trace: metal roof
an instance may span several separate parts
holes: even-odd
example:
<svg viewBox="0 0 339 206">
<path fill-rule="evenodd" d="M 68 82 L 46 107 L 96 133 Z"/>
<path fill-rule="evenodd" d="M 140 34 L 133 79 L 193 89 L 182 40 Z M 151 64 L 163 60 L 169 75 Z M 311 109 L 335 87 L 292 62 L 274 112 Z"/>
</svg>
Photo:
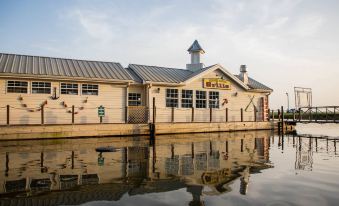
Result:
<svg viewBox="0 0 339 206">
<path fill-rule="evenodd" d="M 255 89 L 268 90 L 272 91 L 274 90 L 261 83 L 249 77 L 248 78 L 248 85 L 251 89 Z M 239 75 L 235 75 L 236 77 L 242 81 L 243 81 L 243 78 Z"/>
<path fill-rule="evenodd" d="M 191 76 L 194 72 L 185 69 L 167 68 L 165 67 L 151 66 L 132 64 L 131 63 L 128 67 L 140 77 L 143 81 L 158 82 L 175 83 L 179 83 L 183 82 Z"/>
<path fill-rule="evenodd" d="M 205 52 L 200 45 L 197 40 L 195 40 L 192 45 L 191 45 L 187 51 L 191 52 L 190 53 L 195 51 L 199 51 L 200 52 L 205 53 Z"/>
<path fill-rule="evenodd" d="M 77 78 L 109 80 L 133 80 L 130 74 L 122 67 L 120 63 L 93 61 L 70 59 L 57 58 L 25 55 L 9 54 L 0 53 L 0 75 L 9 74 L 22 75 L 24 76 L 31 75 L 39 77 L 60 77 Z"/>
</svg>

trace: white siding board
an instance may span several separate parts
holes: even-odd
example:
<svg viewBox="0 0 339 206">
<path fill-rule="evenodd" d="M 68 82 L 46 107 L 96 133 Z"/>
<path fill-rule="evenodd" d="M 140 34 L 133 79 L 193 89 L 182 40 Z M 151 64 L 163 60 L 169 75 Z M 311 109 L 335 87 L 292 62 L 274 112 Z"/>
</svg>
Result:
<svg viewBox="0 0 339 206">
<path fill-rule="evenodd" d="M 60 82 L 52 82 L 51 86 L 57 88 L 57 95 L 60 99 L 54 100 L 50 99 L 51 94 L 31 94 L 30 83 L 29 84 L 29 94 L 7 93 L 6 95 L 6 80 L 0 78 L 0 94 L 2 97 L 0 100 L 0 108 L 4 107 L 8 104 L 11 106 L 10 115 L 10 124 L 41 124 L 41 111 L 31 112 L 28 111 L 29 108 L 38 108 L 43 102 L 47 100 L 47 105 L 45 105 L 45 124 L 70 124 L 72 120 L 72 114 L 67 112 L 72 110 L 72 105 L 75 105 L 75 123 L 99 123 L 99 118 L 97 112 L 97 107 L 103 105 L 106 109 L 106 115 L 103 119 L 104 122 L 111 123 L 123 123 L 125 116 L 126 94 L 125 96 L 126 87 L 121 85 L 99 84 L 99 95 L 81 95 L 81 84 L 79 83 L 79 95 L 64 95 L 60 94 Z M 0 124 L 6 124 L 6 108 L 0 110 Z M 23 97 L 23 101 L 21 102 L 18 99 L 19 95 Z M 27 108 L 23 107 L 21 103 L 28 104 Z M 62 102 L 66 103 L 67 107 L 63 106 Z M 83 107 L 83 110 L 79 110 L 79 107 Z M 83 102 L 87 99 L 87 103 Z"/>
</svg>

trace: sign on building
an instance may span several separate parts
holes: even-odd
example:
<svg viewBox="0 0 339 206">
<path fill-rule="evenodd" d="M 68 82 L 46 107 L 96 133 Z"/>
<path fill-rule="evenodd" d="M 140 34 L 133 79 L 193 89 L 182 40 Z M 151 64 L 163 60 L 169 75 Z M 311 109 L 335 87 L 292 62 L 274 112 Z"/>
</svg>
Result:
<svg viewBox="0 0 339 206">
<path fill-rule="evenodd" d="M 100 117 L 104 117 L 105 115 L 105 106 L 104 108 L 101 104 L 98 108 L 98 116 Z"/>
<path fill-rule="evenodd" d="M 216 78 L 206 78 L 204 79 L 203 80 L 203 87 L 209 89 L 220 89 L 229 90 L 231 89 L 231 85 L 230 81 L 225 80 Z"/>
</svg>

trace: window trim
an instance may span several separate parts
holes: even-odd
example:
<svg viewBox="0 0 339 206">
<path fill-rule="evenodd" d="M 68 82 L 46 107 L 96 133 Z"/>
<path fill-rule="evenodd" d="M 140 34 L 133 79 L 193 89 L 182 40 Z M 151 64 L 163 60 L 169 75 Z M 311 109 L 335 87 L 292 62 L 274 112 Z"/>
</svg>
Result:
<svg viewBox="0 0 339 206">
<path fill-rule="evenodd" d="M 29 94 L 29 81 L 13 80 L 7 80 L 6 83 L 6 90 L 5 88 L 6 94 Z M 22 86 L 10 86 L 13 88 L 21 88 L 26 89 L 26 92 L 9 92 L 8 90 L 9 86 L 8 83 L 10 82 L 25 82 L 26 84 L 26 88 Z"/>
<path fill-rule="evenodd" d="M 218 91 L 209 91 L 208 96 L 208 101 L 209 99 L 208 104 L 209 108 L 213 108 L 218 109 L 220 108 L 220 92 Z M 217 94 L 218 98 L 211 98 L 211 94 L 213 96 L 217 96 L 215 95 L 216 94 Z M 216 101 L 216 105 L 214 104 L 213 107 L 211 107 L 212 103 L 211 105 L 212 101 L 214 101 L 215 104 Z M 215 94 L 214 94 L 212 93 L 216 93 Z"/>
<path fill-rule="evenodd" d="M 166 87 L 165 100 L 165 104 L 167 108 L 173 108 L 171 107 L 178 108 L 179 108 L 179 89 L 167 88 Z M 168 106 L 167 102 L 168 104 L 167 100 L 176 100 L 176 106 Z M 168 96 L 168 91 L 172 91 L 171 90 L 177 91 L 176 92 L 176 97 L 174 97 Z M 174 94 L 175 96 L 175 93 L 173 93 Z"/>
<path fill-rule="evenodd" d="M 81 84 L 80 94 L 83 96 L 99 96 L 99 84 L 92 84 L 88 83 L 85 83 Z M 93 91 L 97 90 L 96 91 L 98 92 L 95 94 L 84 94 L 84 90 Z M 89 85 L 93 86 L 97 86 L 97 89 L 90 89 L 88 87 Z M 87 85 L 87 88 L 85 89 L 82 87 L 85 85 Z"/>
<path fill-rule="evenodd" d="M 60 82 L 59 87 L 60 96 L 61 95 L 79 95 L 79 83 L 73 83 L 69 82 L 71 83 L 64 82 Z M 62 85 L 63 84 L 76 84 L 78 88 L 77 89 L 77 94 L 67 94 L 69 93 L 63 94 L 62 92 L 62 88 L 63 90 Z"/>
<path fill-rule="evenodd" d="M 206 109 L 207 107 L 207 91 L 201 90 L 196 90 L 196 95 L 195 104 L 196 108 L 202 109 Z M 200 107 L 200 105 L 198 108 L 198 101 L 204 101 L 204 105 L 205 105 L 204 107 Z M 203 99 L 199 97 L 202 95 L 198 95 L 198 92 L 200 92 L 204 93 L 205 98 Z"/>
<path fill-rule="evenodd" d="M 31 86 L 30 90 L 31 94 L 48 94 L 50 95 L 52 91 L 52 84 L 51 82 L 41 81 L 31 81 L 30 87 Z M 50 85 L 49 90 L 51 91 L 48 93 L 33 93 L 33 83 L 42 83 L 46 84 L 44 83 L 49 83 Z M 45 89 L 47 88 L 48 90 L 48 87 L 36 87 L 39 88 Z"/>
<path fill-rule="evenodd" d="M 194 90 L 188 89 L 182 89 L 181 92 L 181 107 L 184 108 L 192 108 L 194 104 L 193 105 Z M 189 92 L 187 91 L 191 92 L 191 98 L 184 97 L 184 94 L 187 95 L 185 92 Z M 191 102 L 189 103 L 185 102 L 184 104 L 184 100 L 190 100 Z M 190 107 L 186 106 L 190 104 L 191 105 Z"/>
<path fill-rule="evenodd" d="M 141 106 L 142 104 L 141 93 L 131 92 L 129 92 L 128 95 L 128 106 Z M 138 96 L 136 97 L 137 99 L 139 95 L 140 96 L 138 101 L 138 99 L 136 100 L 130 100 L 130 93 L 132 95 L 133 94 Z M 139 104 L 135 105 L 130 105 L 130 102 L 139 102 Z"/>
</svg>

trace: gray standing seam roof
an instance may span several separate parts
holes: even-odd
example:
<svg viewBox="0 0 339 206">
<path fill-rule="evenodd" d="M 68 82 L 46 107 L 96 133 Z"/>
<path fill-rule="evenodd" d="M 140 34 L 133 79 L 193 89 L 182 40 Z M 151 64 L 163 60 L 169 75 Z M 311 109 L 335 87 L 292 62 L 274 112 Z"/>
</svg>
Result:
<svg viewBox="0 0 339 206">
<path fill-rule="evenodd" d="M 10 74 L 25 75 L 35 75 L 40 77 L 44 77 L 48 76 L 51 77 L 55 76 L 64 77 L 70 77 L 92 79 L 119 80 L 133 80 L 132 76 L 119 63 L 109 62 L 93 61 L 70 59 L 57 58 L 25 55 L 9 54 L 0 53 L 0 73 Z"/>
<path fill-rule="evenodd" d="M 252 89 L 256 89 L 269 90 L 273 91 L 274 90 L 261 83 L 249 77 L 248 80 L 248 86 Z M 235 75 L 236 77 L 242 81 L 243 81 L 243 78 L 239 75 Z"/>
<path fill-rule="evenodd" d="M 184 69 L 170 68 L 154 66 L 139 65 L 135 64 L 130 64 L 127 69 L 132 75 L 135 76 L 134 80 L 141 83 L 143 81 L 167 83 L 181 83 L 196 76 L 209 69 L 216 65 L 213 65 L 203 68 L 194 72 Z M 257 81 L 251 78 L 249 78 L 248 86 L 252 89 L 272 90 L 272 89 Z M 243 82 L 239 75 L 233 75 L 237 78 Z"/>
<path fill-rule="evenodd" d="M 183 82 L 192 75 L 193 72 L 188 70 L 182 69 L 168 68 L 164 67 L 152 66 L 140 65 L 134 64 L 130 64 L 129 67 L 132 71 L 136 73 L 141 79 L 145 81 L 156 82 L 176 83 L 180 83 Z"/>
</svg>

